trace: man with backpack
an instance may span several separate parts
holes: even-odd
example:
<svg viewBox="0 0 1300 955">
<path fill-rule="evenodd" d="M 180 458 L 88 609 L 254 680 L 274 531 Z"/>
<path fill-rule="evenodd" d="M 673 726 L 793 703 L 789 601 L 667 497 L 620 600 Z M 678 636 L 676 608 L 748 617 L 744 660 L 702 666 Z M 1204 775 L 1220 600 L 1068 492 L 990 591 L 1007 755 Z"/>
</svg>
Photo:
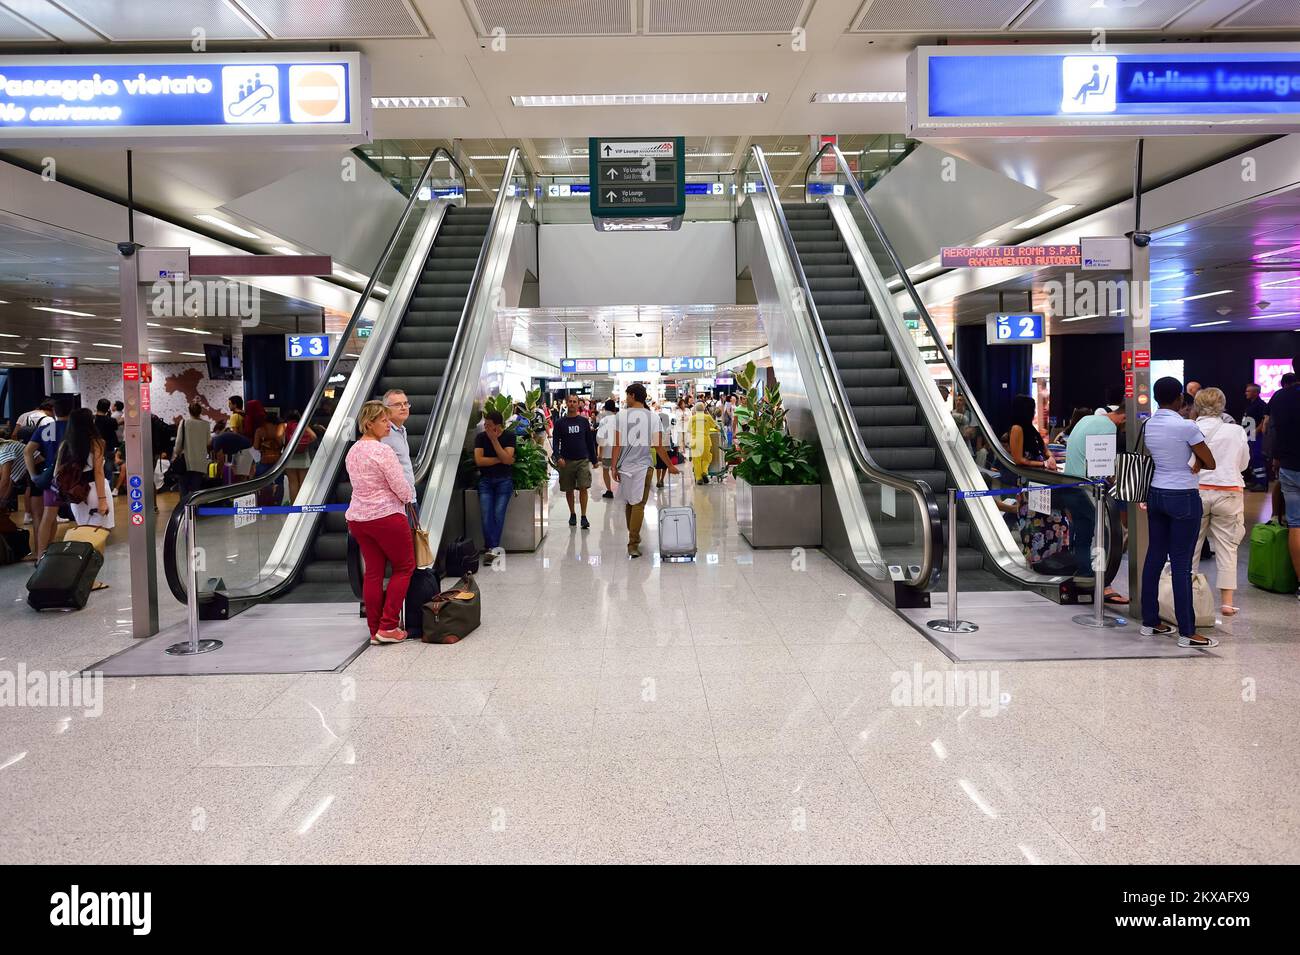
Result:
<svg viewBox="0 0 1300 955">
<path fill-rule="evenodd" d="M 25 448 L 25 463 L 32 487 L 31 505 L 36 534 L 35 558 L 38 562 L 52 538 L 57 524 L 59 505 L 58 497 L 53 487 L 58 449 L 62 442 L 73 407 L 73 398 L 61 397 L 53 402 L 54 417 L 44 419 L 33 433 Z"/>
</svg>

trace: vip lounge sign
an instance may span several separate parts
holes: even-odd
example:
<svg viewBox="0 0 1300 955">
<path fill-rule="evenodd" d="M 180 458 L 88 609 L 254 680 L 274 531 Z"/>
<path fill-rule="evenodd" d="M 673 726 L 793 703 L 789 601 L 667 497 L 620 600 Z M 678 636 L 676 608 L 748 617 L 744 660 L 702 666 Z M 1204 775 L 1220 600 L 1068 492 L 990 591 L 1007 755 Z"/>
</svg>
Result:
<svg viewBox="0 0 1300 955">
<path fill-rule="evenodd" d="M 370 141 L 371 122 L 368 71 L 360 53 L 290 53 L 244 54 L 205 53 L 188 55 L 101 55 L 0 57 L 0 145 L 6 148 L 60 141 L 91 144 L 101 140 L 120 145 L 249 141 L 280 137 L 292 142 L 356 144 Z"/>
<path fill-rule="evenodd" d="M 1300 131 L 1300 46 L 1286 44 L 1264 49 L 1254 44 L 1225 43 L 1188 45 L 1161 44 L 1157 53 L 1149 46 L 1113 47 L 1098 51 L 1085 46 L 1051 47 L 919 47 L 908 58 L 908 133 L 919 138 L 1024 135 L 1098 136 L 1098 127 L 1121 127 L 1125 134 L 1167 135 L 1214 131 L 1285 133 Z"/>
</svg>

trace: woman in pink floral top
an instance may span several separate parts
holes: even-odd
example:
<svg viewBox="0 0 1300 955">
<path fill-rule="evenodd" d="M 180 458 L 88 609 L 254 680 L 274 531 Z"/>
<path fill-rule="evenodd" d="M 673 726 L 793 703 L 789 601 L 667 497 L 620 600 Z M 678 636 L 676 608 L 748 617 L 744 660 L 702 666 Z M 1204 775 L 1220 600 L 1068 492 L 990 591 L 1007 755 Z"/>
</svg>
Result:
<svg viewBox="0 0 1300 955">
<path fill-rule="evenodd" d="M 379 440 L 390 431 L 389 413 L 381 401 L 369 401 L 364 404 L 358 417 L 358 426 L 361 436 L 346 455 L 346 467 L 352 487 L 352 496 L 345 515 L 349 531 L 360 547 L 364 565 L 363 593 L 372 644 L 401 642 L 407 632 L 399 626 L 399 618 L 415 565 L 414 542 L 406 508 L 416 497 L 414 489 L 408 481 L 394 451 Z M 392 572 L 385 592 L 384 577 L 387 563 L 392 565 Z"/>
</svg>

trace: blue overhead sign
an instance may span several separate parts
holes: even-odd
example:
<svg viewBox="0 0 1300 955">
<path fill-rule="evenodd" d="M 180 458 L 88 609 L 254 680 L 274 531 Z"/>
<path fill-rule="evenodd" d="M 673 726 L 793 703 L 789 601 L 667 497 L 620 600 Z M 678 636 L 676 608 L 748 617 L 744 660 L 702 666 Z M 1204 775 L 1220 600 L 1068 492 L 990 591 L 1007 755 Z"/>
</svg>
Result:
<svg viewBox="0 0 1300 955">
<path fill-rule="evenodd" d="M 992 313 L 986 316 L 986 339 L 988 344 L 1031 344 L 1045 341 L 1045 328 L 1044 315 L 1037 313 L 1020 313 L 1012 314 Z"/>
<path fill-rule="evenodd" d="M 59 140 L 110 139 L 115 142 L 173 142 L 177 140 L 287 137 L 322 142 L 357 143 L 370 141 L 370 109 L 368 80 L 360 53 L 309 53 L 231 54 L 207 53 L 188 55 L 20 56 L 0 57 L 0 147 Z"/>
<path fill-rule="evenodd" d="M 592 374 L 641 373 L 687 373 L 713 371 L 717 368 L 715 356 L 672 356 L 671 357 L 599 358 L 561 359 L 561 370 L 562 374 Z"/>
<path fill-rule="evenodd" d="M 286 359 L 290 361 L 324 361 L 329 359 L 331 341 L 329 335 L 286 335 Z"/>
<path fill-rule="evenodd" d="M 1275 52 L 1240 43 L 1190 46 L 1128 47 L 1094 51 L 1086 47 L 917 48 L 908 60 L 908 125 L 910 135 L 982 136 L 1030 133 L 1053 135 L 1097 135 L 1097 127 L 1123 127 L 1125 132 L 1174 133 L 1230 127 L 1258 132 L 1292 132 L 1300 130 L 1300 48 Z"/>
</svg>

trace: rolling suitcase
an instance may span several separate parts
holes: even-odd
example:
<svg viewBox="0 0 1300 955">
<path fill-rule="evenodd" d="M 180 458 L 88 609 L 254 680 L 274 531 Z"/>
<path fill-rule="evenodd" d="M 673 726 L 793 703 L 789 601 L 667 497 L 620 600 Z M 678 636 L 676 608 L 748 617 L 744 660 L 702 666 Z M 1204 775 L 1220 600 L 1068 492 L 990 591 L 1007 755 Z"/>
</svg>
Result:
<svg viewBox="0 0 1300 955">
<path fill-rule="evenodd" d="M 104 559 L 91 543 L 83 541 L 59 541 L 50 544 L 35 569 L 27 584 L 29 605 L 36 610 L 54 609 L 69 610 L 83 609 Z"/>
<path fill-rule="evenodd" d="M 1251 532 L 1247 578 L 1252 585 L 1271 592 L 1280 593 L 1295 593 L 1297 586 L 1297 578 L 1291 562 L 1288 547 L 1288 528 L 1274 520 L 1267 523 L 1255 525 Z"/>
<path fill-rule="evenodd" d="M 671 497 L 672 477 L 670 473 L 669 480 L 669 506 L 659 508 L 659 552 L 662 561 L 685 561 L 694 560 L 697 550 L 695 513 L 692 506 L 686 504 L 676 507 L 671 506 Z M 684 479 L 678 481 L 682 488 L 683 499 L 685 498 Z"/>
</svg>

